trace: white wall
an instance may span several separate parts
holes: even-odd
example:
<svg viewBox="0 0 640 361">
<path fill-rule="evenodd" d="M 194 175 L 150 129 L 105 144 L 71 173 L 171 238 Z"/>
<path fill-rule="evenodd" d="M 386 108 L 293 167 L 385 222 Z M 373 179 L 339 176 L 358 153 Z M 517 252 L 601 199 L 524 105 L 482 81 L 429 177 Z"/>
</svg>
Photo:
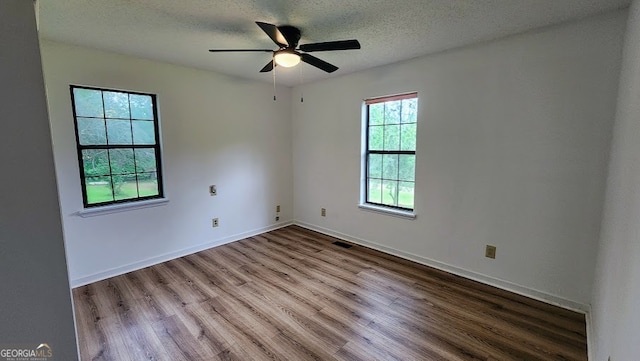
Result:
<svg viewBox="0 0 640 361">
<path fill-rule="evenodd" d="M 0 345 L 4 348 L 14 344 L 20 344 L 28 348 L 35 348 L 41 343 L 49 343 L 55 360 L 77 360 L 78 357 L 61 222 L 51 146 L 51 136 L 48 122 L 45 94 L 33 3 L 22 0 L 2 0 L 0 6 L 0 134 L 0 233 Z"/>
<path fill-rule="evenodd" d="M 285 88 L 278 89 L 279 99 L 274 103 L 272 87 L 267 84 L 245 81 L 208 72 L 51 42 L 43 42 L 42 50 L 45 79 L 51 120 L 55 159 L 71 279 L 74 285 L 93 281 L 266 230 L 275 226 L 275 205 L 282 205 L 281 224 L 292 219 L 292 189 L 290 90 Z M 69 84 L 76 84 L 154 93 L 158 95 L 162 137 L 165 190 L 170 202 L 163 206 L 85 218 L 75 215 L 83 207 L 69 91 Z M 207 191 L 210 184 L 217 184 L 218 195 L 212 198 Z M 210 220 L 219 217 L 220 227 L 212 228 Z"/>
<path fill-rule="evenodd" d="M 593 360 L 604 361 L 610 356 L 612 361 L 638 360 L 640 353 L 640 344 L 637 339 L 640 334 L 640 311 L 637 306 L 640 299 L 640 124 L 640 20 L 640 2 L 636 0 L 631 7 L 628 22 L 619 92 L 618 105 L 611 156 L 599 255 L 595 275 L 592 310 L 593 334 L 591 344 L 594 356 Z"/>
<path fill-rule="evenodd" d="M 559 26 L 395 64 L 295 88 L 292 93 L 294 186 L 294 216 L 302 224 L 507 288 L 572 307 L 585 309 L 590 300 L 592 277 L 596 255 L 610 141 L 614 115 L 626 11 L 620 11 Z M 361 149 L 361 106 L 363 98 L 409 92 L 419 92 L 419 113 L 416 180 L 416 220 L 406 220 L 359 209 Z M 497 260 L 484 259 L 485 244 L 497 245 Z M 320 217 L 320 207 L 327 207 L 327 217 Z M 299 102 L 300 89 L 304 91 L 304 103 Z"/>
</svg>

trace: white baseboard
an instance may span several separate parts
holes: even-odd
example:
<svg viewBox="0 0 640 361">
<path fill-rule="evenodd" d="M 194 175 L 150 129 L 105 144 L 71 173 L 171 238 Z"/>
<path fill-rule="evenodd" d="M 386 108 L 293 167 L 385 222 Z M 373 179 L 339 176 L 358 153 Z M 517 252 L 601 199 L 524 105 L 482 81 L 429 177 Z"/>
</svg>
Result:
<svg viewBox="0 0 640 361">
<path fill-rule="evenodd" d="M 269 226 L 237 234 L 195 246 L 157 256 L 141 261 L 117 267 L 90 275 L 70 280 L 71 287 L 74 288 L 113 277 L 168 261 L 205 250 L 211 248 L 226 244 L 263 233 L 291 225 L 294 222 L 286 221 Z"/>
<path fill-rule="evenodd" d="M 586 322 L 587 342 L 588 360 L 591 361 L 595 360 L 594 355 L 595 345 L 593 344 L 594 340 L 593 326 L 592 313 L 592 309 L 590 304 L 585 316 Z"/>
<path fill-rule="evenodd" d="M 229 243 L 288 226 L 293 224 L 331 236 L 390 254 L 469 279 L 564 308 L 585 314 L 586 323 L 588 354 L 588 360 L 593 360 L 593 327 L 590 305 L 586 305 L 557 296 L 471 271 L 434 260 L 395 249 L 319 226 L 295 220 L 278 223 L 270 226 L 252 230 L 177 251 L 150 258 L 145 260 L 114 268 L 76 279 L 70 280 L 72 288 L 78 287 L 144 268 Z"/>
<path fill-rule="evenodd" d="M 434 260 L 395 249 L 319 226 L 295 220 L 278 223 L 270 226 L 252 230 L 177 251 L 157 256 L 141 261 L 117 267 L 90 275 L 70 280 L 72 288 L 78 287 L 140 269 L 222 245 L 294 224 L 325 234 L 400 257 L 466 278 L 528 297 L 575 311 L 587 314 L 587 326 L 590 327 L 589 307 L 580 303 L 565 299 L 561 297 L 481 274 Z M 588 327 L 587 334 L 592 334 Z"/>
<path fill-rule="evenodd" d="M 584 314 L 588 314 L 589 309 L 587 305 L 550 294 L 524 286 L 478 273 L 424 257 L 402 251 L 329 229 L 297 220 L 295 219 L 293 223 L 302 227 L 344 240 L 403 258 L 450 273 L 485 284 L 534 299 Z"/>
</svg>

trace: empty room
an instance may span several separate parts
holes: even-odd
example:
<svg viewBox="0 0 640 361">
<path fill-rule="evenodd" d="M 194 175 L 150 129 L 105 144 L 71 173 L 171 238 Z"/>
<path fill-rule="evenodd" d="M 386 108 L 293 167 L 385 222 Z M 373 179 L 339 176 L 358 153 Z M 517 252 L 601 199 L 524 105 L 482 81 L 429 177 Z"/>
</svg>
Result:
<svg viewBox="0 0 640 361">
<path fill-rule="evenodd" d="M 636 306 L 640 290 L 640 0 L 411 0 L 401 1 L 181 0 L 4 0 L 0 2 L 0 285 L 0 360 L 562 360 L 631 361 L 640 359 L 640 313 Z"/>
</svg>

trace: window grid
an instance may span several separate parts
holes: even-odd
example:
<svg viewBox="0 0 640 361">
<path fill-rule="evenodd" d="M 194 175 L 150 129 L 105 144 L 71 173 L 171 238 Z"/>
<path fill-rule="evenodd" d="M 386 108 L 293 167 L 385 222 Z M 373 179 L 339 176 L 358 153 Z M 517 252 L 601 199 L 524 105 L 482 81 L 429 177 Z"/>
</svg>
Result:
<svg viewBox="0 0 640 361">
<path fill-rule="evenodd" d="M 404 139 L 403 127 L 417 125 L 417 93 L 365 100 L 366 108 L 366 157 L 365 168 L 366 174 L 364 187 L 365 191 L 365 203 L 403 210 L 413 211 L 414 201 L 413 190 L 415 190 L 415 130 L 412 141 L 414 145 L 412 150 L 404 150 L 403 141 L 412 139 Z M 410 180 L 401 176 L 401 156 L 413 157 L 413 163 Z M 390 178 L 385 169 L 385 155 L 395 155 L 395 178 Z M 416 99 L 414 110 L 413 119 L 405 119 L 403 108 L 406 99 Z M 387 108 L 391 102 L 400 101 L 396 122 L 392 119 L 387 119 Z M 372 124 L 371 106 L 382 102 L 382 122 L 378 118 L 376 124 Z M 374 130 L 381 134 L 382 149 L 371 149 L 371 133 Z M 390 126 L 397 127 L 397 148 L 392 144 L 387 143 L 387 132 Z M 410 204 L 403 203 L 400 199 L 401 186 L 411 186 Z M 374 175 L 371 174 L 372 155 L 381 155 L 378 159 L 379 172 Z M 389 191 L 392 201 L 387 203 L 384 196 L 385 184 L 391 184 Z M 372 181 L 378 182 L 377 189 L 372 193 Z"/>
<path fill-rule="evenodd" d="M 151 94 L 70 85 L 72 103 L 78 155 L 84 206 L 91 207 L 119 203 L 126 203 L 163 197 L 163 185 L 162 181 L 160 145 L 156 96 Z M 86 144 L 88 140 L 82 141 L 78 118 L 102 121 L 105 140 L 103 144 Z M 85 114 L 78 115 L 77 110 L 79 103 L 76 97 L 75 90 L 92 92 L 100 94 L 99 110 L 102 116 L 93 116 Z M 103 173 L 86 174 L 85 151 L 100 150 L 105 151 L 106 169 Z M 105 93 L 117 94 L 122 96 L 126 95 L 126 110 L 129 116 L 125 117 L 108 114 L 105 99 Z M 128 121 L 128 142 L 119 142 L 109 136 L 111 132 L 109 127 L 114 125 L 108 121 Z M 153 141 L 145 140 L 137 144 L 134 122 L 151 122 L 153 127 L 152 131 Z M 151 112 L 144 118 L 134 116 L 132 106 L 132 95 L 136 95 L 142 98 L 148 98 L 150 104 L 144 106 Z M 120 169 L 114 170 L 115 164 L 113 151 L 130 151 L 131 157 L 125 157 L 130 169 L 125 169 L 127 165 L 119 165 Z M 152 170 L 139 169 L 143 158 L 138 159 L 137 150 L 148 150 L 147 156 L 153 155 Z M 98 200 L 89 196 L 89 187 L 95 188 L 95 184 L 102 185 L 105 182 L 109 191 L 102 190 L 104 199 Z M 143 178 L 152 185 L 145 192 L 141 192 L 141 182 Z M 130 194 L 120 194 L 120 190 L 125 185 L 130 186 L 133 191 L 125 191 Z"/>
</svg>

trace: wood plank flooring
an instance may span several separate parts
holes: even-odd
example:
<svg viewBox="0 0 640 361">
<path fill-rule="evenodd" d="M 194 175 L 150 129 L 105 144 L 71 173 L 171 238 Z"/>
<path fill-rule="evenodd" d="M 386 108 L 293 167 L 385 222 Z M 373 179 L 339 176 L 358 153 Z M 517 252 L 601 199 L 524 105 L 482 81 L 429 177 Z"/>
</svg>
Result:
<svg viewBox="0 0 640 361">
<path fill-rule="evenodd" d="M 73 294 L 82 360 L 171 360 L 520 360 L 587 360 L 584 316 L 360 246 L 345 249 L 332 244 L 336 239 L 296 226 L 284 228 L 75 289 Z"/>
</svg>

